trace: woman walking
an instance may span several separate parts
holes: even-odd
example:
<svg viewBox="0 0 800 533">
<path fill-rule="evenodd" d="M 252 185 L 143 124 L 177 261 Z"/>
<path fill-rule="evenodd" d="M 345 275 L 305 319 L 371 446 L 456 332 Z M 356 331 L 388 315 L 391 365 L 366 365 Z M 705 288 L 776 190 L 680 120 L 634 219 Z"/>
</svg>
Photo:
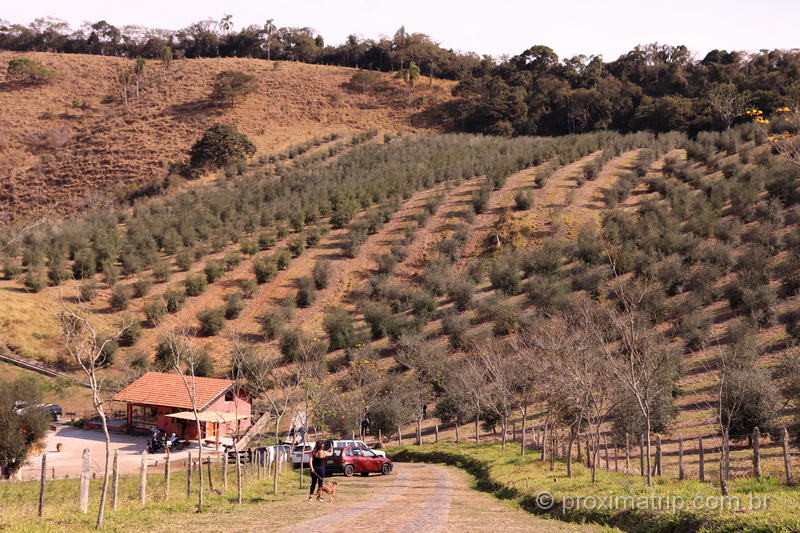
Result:
<svg viewBox="0 0 800 533">
<path fill-rule="evenodd" d="M 308 501 L 312 501 L 316 490 L 320 488 L 324 485 L 325 469 L 325 463 L 324 459 L 332 455 L 332 451 L 330 451 L 332 444 L 330 441 L 317 441 L 312 452 L 311 471 L 311 483 Z"/>
</svg>

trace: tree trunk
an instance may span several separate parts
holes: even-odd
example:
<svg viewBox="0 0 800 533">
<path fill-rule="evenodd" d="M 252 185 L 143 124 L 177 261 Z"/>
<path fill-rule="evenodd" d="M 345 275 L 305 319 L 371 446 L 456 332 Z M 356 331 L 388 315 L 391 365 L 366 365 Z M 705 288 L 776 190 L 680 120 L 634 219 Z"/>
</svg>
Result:
<svg viewBox="0 0 800 533">
<path fill-rule="evenodd" d="M 223 487 L 223 491 L 227 491 L 228 487 L 228 457 L 229 457 L 227 449 L 223 453 L 222 457 L 223 459 L 222 469 Z"/>
<path fill-rule="evenodd" d="M 651 441 L 650 437 L 651 429 L 651 423 L 649 415 L 646 418 L 646 455 L 647 453 L 646 461 L 647 487 L 652 486 L 651 455 Z"/>
<path fill-rule="evenodd" d="M 192 453 L 188 451 L 187 464 L 187 475 L 186 494 L 188 500 L 191 496 L 192 486 L 193 468 Z"/>
<path fill-rule="evenodd" d="M 525 454 L 526 434 L 527 405 L 523 407 L 522 412 L 521 433 L 520 452 L 521 456 Z"/>
<path fill-rule="evenodd" d="M 105 443 L 104 471 L 100 502 L 96 524 L 96 528 L 101 528 L 103 524 L 109 482 L 111 450 L 110 445 L 110 437 L 107 424 L 107 420 L 101 403 L 95 406 L 100 417 L 104 435 Z"/>
<path fill-rule="evenodd" d="M 644 447 L 644 434 L 640 434 L 640 451 L 639 449 L 640 456 L 640 476 L 643 477 L 645 476 L 645 470 Z"/>
<path fill-rule="evenodd" d="M 626 466 L 625 464 L 626 473 L 630 471 L 630 446 L 629 435 L 626 431 L 625 436 L 626 460 Z"/>
<path fill-rule="evenodd" d="M 727 481 L 726 462 L 726 453 L 725 453 L 727 438 L 727 431 L 723 431 L 722 442 L 719 461 L 719 477 L 721 494 L 724 496 L 729 496 L 729 490 Z"/>
<path fill-rule="evenodd" d="M 273 490 L 274 494 L 278 494 L 278 475 L 280 466 L 281 456 L 281 452 L 276 446 L 275 451 L 275 463 L 273 483 Z"/>
<path fill-rule="evenodd" d="M 605 465 L 606 470 L 610 470 L 609 452 L 607 435 L 604 434 L 603 437 Z"/>
<path fill-rule="evenodd" d="M 679 445 L 678 468 L 678 474 L 679 480 L 685 480 L 684 461 L 684 451 L 683 440 L 682 436 L 679 436 Z"/>
<path fill-rule="evenodd" d="M 661 469 L 662 450 L 661 443 L 661 438 L 660 434 L 656 436 L 656 454 L 655 461 L 653 467 L 653 475 L 662 476 Z"/>
<path fill-rule="evenodd" d="M 458 421 L 456 421 L 455 424 L 456 444 L 460 444 L 460 440 L 459 425 Z"/>
<path fill-rule="evenodd" d="M 169 500 L 170 484 L 170 467 L 171 469 L 170 461 L 171 463 L 170 454 L 170 447 L 165 445 L 166 458 L 165 456 L 164 473 L 165 481 L 164 490 L 164 494 L 165 500 Z"/>
<path fill-rule="evenodd" d="M 501 416 L 502 438 L 502 442 L 501 446 L 504 451 L 506 447 L 507 437 L 507 419 L 504 415 L 502 418 Z"/>
<path fill-rule="evenodd" d="M 568 442 L 567 452 L 566 457 L 566 465 L 567 477 L 570 478 L 572 477 L 572 449 L 574 443 L 575 431 L 574 427 L 570 427 Z"/>
<path fill-rule="evenodd" d="M 475 439 L 475 444 L 479 443 L 479 425 L 480 417 L 478 412 L 476 412 L 474 425 L 475 433 L 474 437 Z"/>
</svg>

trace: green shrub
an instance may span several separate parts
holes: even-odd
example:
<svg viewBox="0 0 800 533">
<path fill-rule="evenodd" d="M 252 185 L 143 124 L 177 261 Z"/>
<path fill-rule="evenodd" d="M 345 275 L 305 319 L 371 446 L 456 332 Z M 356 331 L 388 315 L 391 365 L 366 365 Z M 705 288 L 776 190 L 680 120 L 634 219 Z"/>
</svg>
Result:
<svg viewBox="0 0 800 533">
<path fill-rule="evenodd" d="M 518 294 L 521 290 L 521 278 L 516 261 L 509 257 L 500 257 L 492 263 L 490 274 L 490 280 L 493 288 L 499 290 L 508 295 L 513 295 Z"/>
<path fill-rule="evenodd" d="M 29 270 L 23 277 L 23 284 L 26 289 L 27 290 L 33 293 L 38 293 L 47 287 L 47 278 L 45 274 L 42 270 Z"/>
<path fill-rule="evenodd" d="M 184 280 L 185 292 L 186 295 L 192 297 L 197 296 L 203 293 L 207 286 L 207 275 L 195 274 L 188 274 Z"/>
<path fill-rule="evenodd" d="M 91 279 L 86 279 L 79 287 L 79 296 L 82 301 L 89 302 L 93 300 L 97 295 L 99 290 L 99 286 L 95 281 Z"/>
<path fill-rule="evenodd" d="M 298 281 L 299 287 L 296 296 L 296 302 L 299 307 L 307 307 L 313 304 L 316 298 L 316 286 L 313 278 L 309 277 L 303 277 Z"/>
<path fill-rule="evenodd" d="M 204 309 L 197 313 L 196 317 L 200 324 L 199 334 L 205 336 L 213 336 L 220 332 L 225 327 L 225 310 L 222 308 L 218 308 L 214 309 Z"/>
<path fill-rule="evenodd" d="M 363 306 L 364 319 L 370 328 L 371 334 L 374 340 L 380 339 L 387 336 L 392 325 L 394 314 L 389 306 L 382 302 L 366 301 Z"/>
<path fill-rule="evenodd" d="M 533 203 L 533 196 L 529 192 L 519 191 L 516 194 L 514 199 L 515 203 L 515 209 L 521 211 L 528 210 L 532 207 Z"/>
<path fill-rule="evenodd" d="M 211 100 L 221 106 L 232 107 L 257 90 L 257 81 L 254 75 L 239 71 L 233 70 L 227 70 L 219 73 L 215 76 L 215 80 L 212 87 Z"/>
<path fill-rule="evenodd" d="M 208 351 L 204 349 L 196 356 L 192 362 L 193 364 L 192 373 L 198 377 L 213 377 L 214 373 L 214 360 L 208 352 Z"/>
<path fill-rule="evenodd" d="M 444 334 L 448 336 L 450 344 L 454 350 L 463 350 L 467 345 L 467 334 L 470 328 L 470 323 L 468 319 L 462 315 L 457 313 L 446 313 L 442 319 L 442 330 Z"/>
<path fill-rule="evenodd" d="M 312 275 L 316 288 L 320 290 L 324 289 L 328 286 L 333 269 L 331 261 L 326 259 L 321 259 L 316 262 L 312 270 Z"/>
<path fill-rule="evenodd" d="M 188 248 L 183 248 L 177 252 L 175 259 L 176 266 L 178 266 L 181 270 L 188 271 L 191 267 L 195 260 L 195 254 L 193 250 Z"/>
<path fill-rule="evenodd" d="M 164 298 L 159 297 L 148 300 L 144 303 L 143 310 L 148 323 L 152 327 L 157 326 L 163 319 L 166 315 L 168 311 L 167 303 Z"/>
<path fill-rule="evenodd" d="M 242 256 L 237 252 L 228 252 L 223 259 L 225 270 L 230 271 L 234 269 L 241 264 L 242 260 Z"/>
<path fill-rule="evenodd" d="M 249 278 L 239 280 L 239 287 L 241 292 L 242 298 L 246 299 L 250 299 L 254 296 L 257 289 L 257 283 L 255 279 Z"/>
<path fill-rule="evenodd" d="M 16 258 L 4 258 L 4 274 L 5 278 L 10 280 L 15 278 L 21 274 L 23 270 L 22 266 Z"/>
<path fill-rule="evenodd" d="M 283 249 L 277 251 L 274 255 L 275 263 L 278 270 L 287 270 L 291 262 L 291 256 L 288 250 Z"/>
<path fill-rule="evenodd" d="M 481 214 L 487 209 L 491 193 L 491 188 L 487 186 L 483 186 L 478 190 L 474 192 L 471 200 L 470 204 L 472 208 L 476 214 Z"/>
<path fill-rule="evenodd" d="M 112 310 L 119 311 L 127 309 L 129 305 L 131 297 L 131 291 L 128 286 L 121 284 L 117 284 L 112 287 L 109 303 Z"/>
<path fill-rule="evenodd" d="M 475 284 L 469 278 L 459 277 L 449 283 L 447 291 L 457 310 L 462 312 L 468 309 L 472 302 L 473 293 L 475 290 Z"/>
<path fill-rule="evenodd" d="M 163 283 L 169 280 L 172 274 L 169 264 L 160 260 L 153 265 L 153 276 L 154 280 L 158 283 Z"/>
<path fill-rule="evenodd" d="M 277 266 L 273 257 L 266 257 L 262 256 L 256 258 L 253 263 L 253 270 L 258 284 L 263 284 L 274 278 L 277 273 Z"/>
<path fill-rule="evenodd" d="M 142 333 L 142 328 L 140 322 L 130 317 L 125 317 L 123 320 L 123 325 L 127 326 L 122 332 L 119 337 L 118 342 L 120 346 L 129 347 L 135 345 Z"/>
<path fill-rule="evenodd" d="M 113 365 L 119 348 L 117 341 L 107 337 L 101 336 L 96 339 L 96 346 L 99 350 L 98 367 L 107 367 Z"/>
<path fill-rule="evenodd" d="M 259 244 L 254 240 L 250 239 L 242 242 L 240 246 L 241 253 L 251 256 L 255 255 L 259 250 Z"/>
<path fill-rule="evenodd" d="M 216 260 L 212 260 L 207 262 L 204 268 L 205 276 L 207 283 L 212 284 L 224 275 L 225 268 L 222 262 Z"/>
<path fill-rule="evenodd" d="M 89 248 L 83 248 L 75 253 L 72 267 L 74 279 L 82 279 L 90 277 L 96 273 L 97 265 L 97 259 L 93 250 Z"/>
<path fill-rule="evenodd" d="M 304 343 L 307 342 L 306 336 L 303 331 L 298 328 L 293 328 L 288 330 L 283 331 L 280 337 L 279 345 L 281 354 L 282 354 L 287 362 L 293 362 L 300 361 L 303 355 Z"/>
<path fill-rule="evenodd" d="M 237 318 L 244 307 L 242 294 L 237 292 L 233 293 L 230 293 L 225 296 L 225 300 L 224 315 L 226 319 L 231 320 Z"/>
<path fill-rule="evenodd" d="M 272 233 L 265 232 L 259 235 L 258 241 L 258 245 L 261 250 L 266 250 L 274 247 L 277 242 L 276 236 Z"/>
<path fill-rule="evenodd" d="M 7 79 L 10 81 L 16 81 L 31 84 L 43 84 L 52 83 L 58 76 L 57 72 L 44 66 L 37 61 L 26 58 L 18 58 L 9 60 L 7 71 Z"/>
<path fill-rule="evenodd" d="M 141 298 L 145 296 L 149 291 L 152 285 L 151 281 L 144 279 L 140 279 L 132 283 L 132 293 L 134 298 Z"/>
<path fill-rule="evenodd" d="M 305 249 L 305 240 L 302 236 L 298 236 L 290 241 L 288 244 L 288 249 L 293 257 L 298 257 L 304 253 Z"/>
<path fill-rule="evenodd" d="M 187 294 L 184 290 L 178 289 L 164 291 L 163 298 L 166 305 L 167 312 L 173 314 L 179 311 L 185 302 Z"/>
<path fill-rule="evenodd" d="M 331 351 L 353 347 L 356 343 L 356 335 L 352 320 L 349 315 L 344 309 L 337 308 L 325 314 L 323 321 L 323 326 L 328 336 L 329 348 Z"/>
<path fill-rule="evenodd" d="M 484 319 L 493 322 L 493 333 L 496 335 L 505 335 L 514 333 L 519 329 L 521 322 L 521 310 L 518 304 L 512 300 L 504 297 L 492 297 L 482 306 L 481 313 Z"/>
<path fill-rule="evenodd" d="M 566 305 L 569 295 L 569 288 L 566 282 L 550 277 L 535 274 L 531 276 L 526 285 L 526 290 L 528 297 L 532 304 L 545 313 L 550 314 L 554 313 Z"/>
<path fill-rule="evenodd" d="M 279 337 L 283 330 L 286 320 L 285 314 L 275 310 L 269 310 L 259 316 L 257 320 L 261 328 L 261 331 L 267 340 L 271 340 Z"/>
<path fill-rule="evenodd" d="M 245 159 L 253 155 L 256 151 L 255 146 L 246 136 L 238 132 L 235 127 L 223 124 L 215 124 L 205 131 L 202 137 L 192 147 L 190 151 L 190 163 L 193 168 L 222 168 L 228 165 Z"/>
</svg>

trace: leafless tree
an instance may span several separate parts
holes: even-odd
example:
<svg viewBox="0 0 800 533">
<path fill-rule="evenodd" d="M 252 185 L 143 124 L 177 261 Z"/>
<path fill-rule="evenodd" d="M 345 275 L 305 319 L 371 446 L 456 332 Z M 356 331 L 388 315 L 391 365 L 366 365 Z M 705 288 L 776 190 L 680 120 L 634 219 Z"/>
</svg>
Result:
<svg viewBox="0 0 800 533">
<path fill-rule="evenodd" d="M 115 342 L 132 324 L 125 323 L 111 332 L 100 332 L 90 312 L 80 300 L 77 305 L 68 305 L 60 292 L 57 297 L 59 309 L 57 313 L 59 326 L 64 345 L 72 360 L 79 366 L 86 376 L 92 393 L 92 404 L 100 419 L 105 441 L 104 475 L 101 493 L 101 499 L 96 524 L 97 529 L 103 526 L 109 478 L 110 448 L 110 440 L 103 396 L 105 377 L 99 375 L 99 370 L 110 362 L 107 358 L 107 348 L 110 343 Z"/>
<path fill-rule="evenodd" d="M 709 92 L 708 97 L 709 103 L 725 126 L 726 129 L 729 129 L 733 121 L 737 118 L 745 114 L 750 96 L 748 92 L 740 92 L 734 84 L 719 84 Z"/>
</svg>

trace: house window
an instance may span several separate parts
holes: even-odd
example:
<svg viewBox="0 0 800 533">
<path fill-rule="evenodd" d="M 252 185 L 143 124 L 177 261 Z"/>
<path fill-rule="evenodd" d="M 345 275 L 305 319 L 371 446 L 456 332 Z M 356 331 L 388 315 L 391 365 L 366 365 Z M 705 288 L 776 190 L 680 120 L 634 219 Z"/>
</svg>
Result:
<svg viewBox="0 0 800 533">
<path fill-rule="evenodd" d="M 224 398 L 226 402 L 232 402 L 234 399 L 234 395 L 232 391 L 228 391 L 225 395 L 225 398 Z"/>
<path fill-rule="evenodd" d="M 155 428 L 157 420 L 157 412 L 156 407 L 140 405 L 132 405 L 132 424 L 135 426 L 145 428 Z"/>
</svg>

